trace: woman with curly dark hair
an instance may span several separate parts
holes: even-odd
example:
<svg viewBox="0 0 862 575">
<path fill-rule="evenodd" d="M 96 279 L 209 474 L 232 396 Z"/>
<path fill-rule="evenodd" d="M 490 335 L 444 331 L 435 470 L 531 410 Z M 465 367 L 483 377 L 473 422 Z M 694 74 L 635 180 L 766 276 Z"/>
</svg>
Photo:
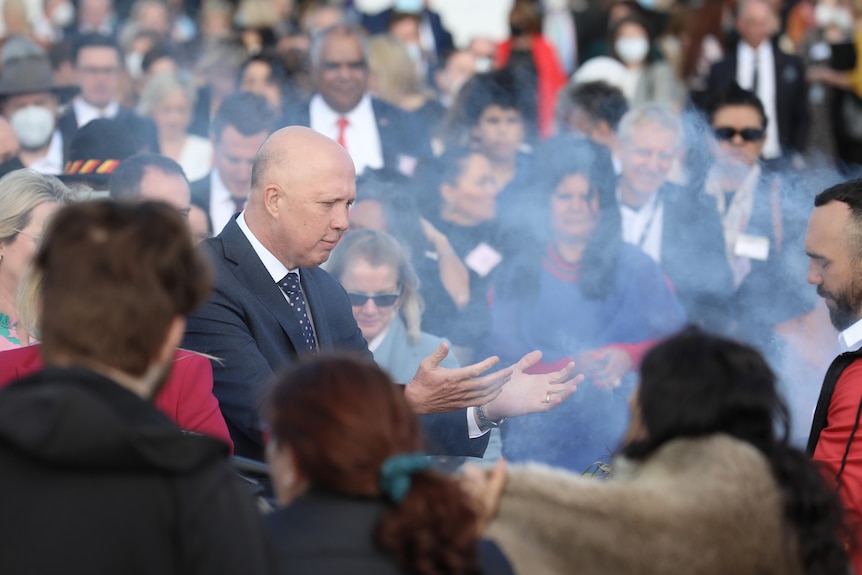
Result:
<svg viewBox="0 0 862 575">
<path fill-rule="evenodd" d="M 345 356 L 318 359 L 293 366 L 278 379 L 269 403 L 270 440 L 267 451 L 275 493 L 282 507 L 267 517 L 281 561 L 281 572 L 290 575 L 360 573 L 429 575 L 446 574 L 512 573 L 504 557 L 492 543 L 480 542 L 475 512 L 455 481 L 432 470 L 429 458 L 423 455 L 419 423 L 403 396 L 403 391 L 374 363 Z"/>
<path fill-rule="evenodd" d="M 815 465 L 789 442 L 789 410 L 777 390 L 775 377 L 760 353 L 741 343 L 689 328 L 652 349 L 642 362 L 640 383 L 631 403 L 631 424 L 610 480 L 600 481 L 551 470 L 520 467 L 496 472 L 490 480 L 473 473 L 471 491 L 484 508 L 483 519 L 491 517 L 498 502 L 499 509 L 488 533 L 508 555 L 515 568 L 550 574 L 574 572 L 652 575 L 754 573 L 765 575 L 845 575 L 850 572 L 845 548 L 858 540 L 842 528 L 840 503 L 835 493 L 824 483 Z"/>
</svg>

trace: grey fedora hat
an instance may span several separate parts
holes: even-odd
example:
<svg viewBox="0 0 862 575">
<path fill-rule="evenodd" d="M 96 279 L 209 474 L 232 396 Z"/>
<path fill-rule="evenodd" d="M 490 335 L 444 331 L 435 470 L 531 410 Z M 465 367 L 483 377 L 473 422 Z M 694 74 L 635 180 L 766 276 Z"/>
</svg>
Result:
<svg viewBox="0 0 862 575">
<path fill-rule="evenodd" d="M 4 63 L 2 73 L 0 77 L 0 96 L 9 96 L 41 92 L 60 92 L 65 88 L 54 84 L 53 71 L 50 61 L 47 56 L 33 54 L 12 59 Z"/>
</svg>

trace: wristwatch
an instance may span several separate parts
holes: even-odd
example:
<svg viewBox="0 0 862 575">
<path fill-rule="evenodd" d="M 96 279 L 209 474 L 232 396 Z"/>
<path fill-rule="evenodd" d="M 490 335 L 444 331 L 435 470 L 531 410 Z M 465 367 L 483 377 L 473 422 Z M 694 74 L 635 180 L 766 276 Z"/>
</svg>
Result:
<svg viewBox="0 0 862 575">
<path fill-rule="evenodd" d="M 487 417 L 484 411 L 484 407 L 480 405 L 475 408 L 475 412 L 479 421 L 480 427 L 486 430 L 492 428 L 497 428 L 506 421 L 506 418 L 504 417 L 498 420 L 492 420 Z"/>
</svg>

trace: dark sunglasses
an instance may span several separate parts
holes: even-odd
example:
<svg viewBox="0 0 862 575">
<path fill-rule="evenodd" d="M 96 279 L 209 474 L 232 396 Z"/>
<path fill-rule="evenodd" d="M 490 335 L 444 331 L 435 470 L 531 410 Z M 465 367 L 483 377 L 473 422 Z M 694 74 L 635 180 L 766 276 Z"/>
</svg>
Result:
<svg viewBox="0 0 862 575">
<path fill-rule="evenodd" d="M 714 133 L 717 140 L 726 141 L 730 141 L 738 134 L 745 142 L 752 142 L 761 141 L 765 135 L 765 130 L 756 128 L 744 128 L 740 130 L 730 127 L 719 127 L 714 129 Z"/>
<path fill-rule="evenodd" d="M 371 295 L 354 292 L 347 292 L 349 300 L 352 306 L 357 307 L 363 307 L 370 298 L 378 308 L 390 307 L 394 305 L 400 296 L 400 290 L 396 293 L 381 294 Z"/>
</svg>

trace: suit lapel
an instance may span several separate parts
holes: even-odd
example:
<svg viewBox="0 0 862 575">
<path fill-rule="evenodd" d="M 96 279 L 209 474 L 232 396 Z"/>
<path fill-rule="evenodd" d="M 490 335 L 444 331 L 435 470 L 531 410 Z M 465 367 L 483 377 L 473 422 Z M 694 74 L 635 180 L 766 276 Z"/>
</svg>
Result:
<svg viewBox="0 0 862 575">
<path fill-rule="evenodd" d="M 294 349 L 301 349 L 303 339 L 300 327 L 289 308 L 282 292 L 258 257 L 248 240 L 233 217 L 219 236 L 222 242 L 226 259 L 235 265 L 231 270 L 235 277 L 269 312 L 278 322 L 289 339 Z"/>
</svg>

